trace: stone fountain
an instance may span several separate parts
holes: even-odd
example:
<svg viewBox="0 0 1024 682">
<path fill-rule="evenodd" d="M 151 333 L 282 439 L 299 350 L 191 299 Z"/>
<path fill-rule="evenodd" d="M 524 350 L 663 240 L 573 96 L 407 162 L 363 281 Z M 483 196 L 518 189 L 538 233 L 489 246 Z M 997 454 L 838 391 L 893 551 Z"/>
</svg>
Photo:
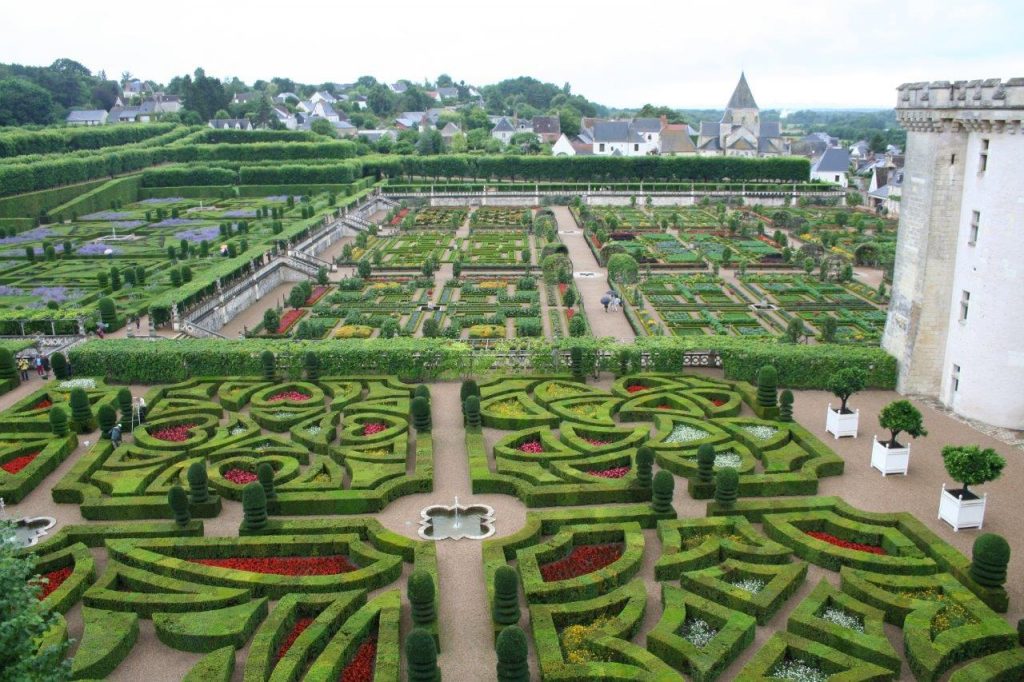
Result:
<svg viewBox="0 0 1024 682">
<path fill-rule="evenodd" d="M 494 534 L 494 509 L 488 505 L 476 504 L 466 506 L 460 505 L 456 495 L 454 505 L 431 505 L 421 510 L 421 519 L 418 531 L 420 537 L 425 540 L 458 539 L 471 539 L 482 540 Z"/>
<path fill-rule="evenodd" d="M 49 517 L 24 517 L 12 522 L 14 534 L 12 541 L 15 546 L 19 548 L 31 547 L 38 543 L 40 538 L 45 535 L 56 523 L 56 519 Z M 0 497 L 0 521 L 7 520 L 4 500 Z"/>
</svg>

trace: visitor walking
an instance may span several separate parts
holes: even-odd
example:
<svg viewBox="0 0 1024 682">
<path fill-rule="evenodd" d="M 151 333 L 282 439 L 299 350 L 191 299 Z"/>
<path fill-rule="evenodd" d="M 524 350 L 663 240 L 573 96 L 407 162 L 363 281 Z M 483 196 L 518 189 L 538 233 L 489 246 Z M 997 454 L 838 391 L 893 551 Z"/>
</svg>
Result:
<svg viewBox="0 0 1024 682">
<path fill-rule="evenodd" d="M 29 381 L 29 374 L 30 364 L 27 358 L 21 357 L 18 361 L 18 369 L 20 373 L 21 381 Z"/>
<path fill-rule="evenodd" d="M 620 311 L 622 303 L 621 298 L 616 295 L 612 299 L 611 307 L 613 311 Z"/>
<path fill-rule="evenodd" d="M 606 313 L 607 313 L 609 309 L 609 305 L 611 301 L 611 297 L 606 293 L 600 300 L 600 302 L 603 306 Z"/>
<path fill-rule="evenodd" d="M 34 359 L 33 363 L 37 374 L 41 379 L 44 375 L 44 374 L 41 356 L 37 355 Z"/>
<path fill-rule="evenodd" d="M 48 379 L 51 368 L 50 362 L 48 356 L 42 356 L 43 375 L 45 379 Z"/>
<path fill-rule="evenodd" d="M 140 330 L 140 315 L 136 314 L 138 315 L 135 315 L 135 322 L 136 330 Z"/>
<path fill-rule="evenodd" d="M 147 409 L 146 403 L 144 397 L 140 397 L 139 400 L 138 414 L 139 416 L 139 423 L 140 425 L 144 422 L 146 417 Z"/>
<path fill-rule="evenodd" d="M 110 433 L 110 439 L 112 444 L 115 449 L 121 445 L 122 437 L 122 430 L 120 424 L 115 424 L 115 426 L 111 428 Z"/>
</svg>

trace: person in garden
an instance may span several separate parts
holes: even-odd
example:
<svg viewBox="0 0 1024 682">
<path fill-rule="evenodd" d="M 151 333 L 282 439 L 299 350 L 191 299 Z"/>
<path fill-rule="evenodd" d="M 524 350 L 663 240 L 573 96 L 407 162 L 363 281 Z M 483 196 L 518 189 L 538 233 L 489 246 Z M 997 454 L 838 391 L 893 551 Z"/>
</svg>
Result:
<svg viewBox="0 0 1024 682">
<path fill-rule="evenodd" d="M 611 297 L 607 294 L 600 299 L 600 301 L 604 308 L 604 311 L 607 313 L 609 309 L 609 305 L 611 301 Z"/>
<path fill-rule="evenodd" d="M 122 437 L 122 430 L 120 424 L 115 424 L 115 426 L 111 428 L 110 434 L 110 438 L 112 445 L 115 449 L 121 445 Z"/>
<path fill-rule="evenodd" d="M 29 381 L 29 374 L 30 364 L 27 358 L 21 357 L 18 361 L 18 369 L 20 373 L 21 381 Z"/>
<path fill-rule="evenodd" d="M 37 375 L 42 378 L 44 375 L 42 360 L 41 356 L 37 355 L 34 359 L 33 364 L 34 364 Z"/>
<path fill-rule="evenodd" d="M 43 377 L 48 379 L 51 369 L 50 362 L 48 356 L 42 356 Z"/>
</svg>

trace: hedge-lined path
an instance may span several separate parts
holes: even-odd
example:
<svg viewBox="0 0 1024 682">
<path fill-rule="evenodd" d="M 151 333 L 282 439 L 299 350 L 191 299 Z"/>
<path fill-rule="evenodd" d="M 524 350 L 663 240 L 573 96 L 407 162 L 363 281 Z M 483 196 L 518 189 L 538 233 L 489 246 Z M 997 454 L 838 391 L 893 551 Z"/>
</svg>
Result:
<svg viewBox="0 0 1024 682">
<path fill-rule="evenodd" d="M 597 337 L 605 337 L 610 336 L 625 342 L 632 342 L 636 337 L 622 310 L 615 312 L 605 312 L 600 300 L 610 288 L 605 269 L 600 266 L 586 243 L 583 232 L 566 206 L 555 206 L 553 210 L 558 226 L 559 238 L 566 246 L 575 272 L 587 271 L 597 273 L 596 277 L 582 278 L 574 278 L 574 282 L 583 300 L 583 304 L 593 335 Z M 560 234 L 564 230 L 576 231 L 576 234 Z"/>
</svg>

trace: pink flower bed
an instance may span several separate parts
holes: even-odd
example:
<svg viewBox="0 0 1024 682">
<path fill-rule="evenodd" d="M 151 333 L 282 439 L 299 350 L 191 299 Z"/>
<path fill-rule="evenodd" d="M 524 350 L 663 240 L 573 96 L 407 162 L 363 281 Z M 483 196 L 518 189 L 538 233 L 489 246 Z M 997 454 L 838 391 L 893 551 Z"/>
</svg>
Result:
<svg viewBox="0 0 1024 682">
<path fill-rule="evenodd" d="M 286 401 L 284 400 L 300 402 L 311 399 L 310 395 L 296 391 L 285 391 L 273 395 L 266 400 L 268 402 Z"/>
<path fill-rule="evenodd" d="M 611 441 L 589 438 L 583 438 L 589 444 L 596 447 L 606 446 L 612 443 Z"/>
<path fill-rule="evenodd" d="M 518 450 L 525 453 L 535 454 L 544 453 L 543 447 L 539 441 L 529 441 L 523 443 L 518 446 Z"/>
<path fill-rule="evenodd" d="M 374 435 L 383 431 L 387 428 L 386 424 L 379 422 L 371 422 L 363 425 L 363 436 L 369 436 Z"/>
<path fill-rule="evenodd" d="M 168 442 L 182 442 L 186 440 L 191 436 L 190 430 L 196 427 L 197 423 L 186 423 L 173 426 L 163 427 L 149 433 L 155 439 Z"/>
<path fill-rule="evenodd" d="M 276 334 L 283 334 L 287 332 L 301 317 L 305 315 L 306 311 L 299 309 L 291 309 L 282 315 L 280 321 Z"/>
<path fill-rule="evenodd" d="M 301 556 L 241 557 L 206 559 L 192 559 L 191 562 L 203 565 L 257 573 L 291 576 L 311 576 L 334 575 L 354 571 L 359 568 L 343 555 L 305 557 Z"/>
<path fill-rule="evenodd" d="M 610 479 L 618 479 L 626 476 L 632 468 L 628 466 L 623 466 L 597 471 L 588 471 L 587 473 L 592 476 Z"/>
<path fill-rule="evenodd" d="M 325 285 L 318 285 L 313 288 L 311 294 L 304 303 L 305 306 L 311 306 L 317 302 L 329 289 L 329 287 Z"/>
<path fill-rule="evenodd" d="M 236 467 L 226 471 L 223 475 L 226 480 L 239 485 L 245 485 L 257 481 L 258 478 L 254 472 Z"/>
</svg>

